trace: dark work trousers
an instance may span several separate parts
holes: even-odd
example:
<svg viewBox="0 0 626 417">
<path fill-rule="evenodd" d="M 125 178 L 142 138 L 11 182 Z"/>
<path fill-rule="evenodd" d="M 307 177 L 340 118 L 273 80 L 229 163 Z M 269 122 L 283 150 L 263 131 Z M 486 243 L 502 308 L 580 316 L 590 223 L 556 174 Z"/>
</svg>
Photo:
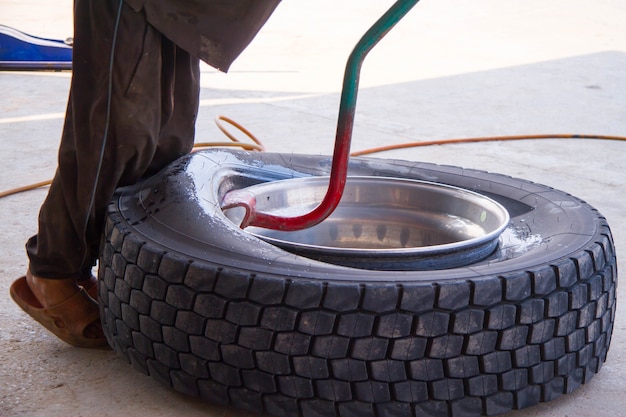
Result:
<svg viewBox="0 0 626 417">
<path fill-rule="evenodd" d="M 123 3 L 119 16 L 116 45 L 112 68 L 112 84 L 109 83 L 112 44 L 118 15 L 118 0 L 74 0 L 74 21 L 73 70 L 67 111 L 58 154 L 58 167 L 46 199 L 40 210 L 38 233 L 26 243 L 31 273 L 40 278 L 87 278 L 97 258 L 106 208 L 117 187 L 131 184 L 148 175 L 155 173 L 167 164 L 190 151 L 193 145 L 199 98 L 199 60 L 175 45 L 147 22 L 143 10 L 137 12 Z M 101 172 L 97 175 L 102 149 Z"/>
</svg>

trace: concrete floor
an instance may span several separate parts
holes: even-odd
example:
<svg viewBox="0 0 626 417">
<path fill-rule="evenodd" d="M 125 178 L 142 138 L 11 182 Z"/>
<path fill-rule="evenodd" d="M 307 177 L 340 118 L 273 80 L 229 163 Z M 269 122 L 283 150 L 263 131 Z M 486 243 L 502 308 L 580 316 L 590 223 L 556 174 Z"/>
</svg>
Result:
<svg viewBox="0 0 626 417">
<path fill-rule="evenodd" d="M 372 52 L 364 64 L 352 150 L 408 141 L 495 135 L 551 133 L 626 135 L 626 3 L 618 0 L 551 0 L 504 1 L 500 0 L 424 0 Z M 198 123 L 197 141 L 224 140 L 211 119 L 218 113 L 233 118 L 258 135 L 270 151 L 327 154 L 332 150 L 343 67 L 351 48 L 366 29 L 392 2 L 375 0 L 319 0 L 315 2 L 284 2 L 251 46 L 242 55 L 227 76 L 204 66 L 202 77 L 202 103 Z M 137 372 L 111 352 L 76 349 L 61 343 L 30 319 L 11 301 L 7 291 L 13 279 L 23 274 L 28 264 L 22 245 L 36 230 L 36 215 L 47 190 L 41 189 L 0 199 L 0 218 L 5 227 L 0 236 L 0 415 L 5 416 L 167 416 L 174 415 L 222 417 L 249 416 L 237 410 L 215 407 L 179 395 Z M 562 189 L 591 203 L 607 217 L 614 234 L 620 270 L 626 270 L 626 175 L 626 142 L 577 140 L 548 140 L 458 145 L 387 152 L 381 156 L 476 168 L 521 177 Z M 70 73 L 0 72 L 0 191 L 44 180 L 52 177 L 70 78 Z M 622 284 L 618 289 L 618 308 L 611 348 L 605 365 L 589 384 L 555 401 L 511 414 L 516 417 L 543 416 L 626 416 L 626 315 L 623 304 L 626 292 Z M 38 36 L 60 38 L 71 36 L 72 0 L 0 0 L 0 22 Z"/>
</svg>

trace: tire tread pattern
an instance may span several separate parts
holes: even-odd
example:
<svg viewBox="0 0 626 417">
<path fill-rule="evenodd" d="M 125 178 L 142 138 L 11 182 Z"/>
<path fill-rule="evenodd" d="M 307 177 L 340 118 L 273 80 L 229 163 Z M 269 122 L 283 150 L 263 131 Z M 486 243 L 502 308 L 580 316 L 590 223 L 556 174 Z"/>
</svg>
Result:
<svg viewBox="0 0 626 417">
<path fill-rule="evenodd" d="M 554 399 L 589 381 L 606 360 L 615 317 L 617 275 L 614 245 L 607 223 L 598 215 L 600 232 L 595 242 L 570 257 L 529 270 L 471 280 L 430 283 L 354 283 L 302 280 L 236 270 L 170 253 L 133 232 L 118 213 L 109 212 L 101 257 L 99 296 L 104 329 L 111 346 L 136 369 L 185 394 L 202 397 L 208 401 L 281 416 L 378 416 L 463 416 L 496 415 Z"/>
</svg>

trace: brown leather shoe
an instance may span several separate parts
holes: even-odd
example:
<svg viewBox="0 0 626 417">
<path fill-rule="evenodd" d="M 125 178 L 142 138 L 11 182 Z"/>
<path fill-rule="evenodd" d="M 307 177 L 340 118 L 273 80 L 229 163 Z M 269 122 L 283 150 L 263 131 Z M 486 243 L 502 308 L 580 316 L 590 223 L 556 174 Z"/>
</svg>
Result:
<svg viewBox="0 0 626 417">
<path fill-rule="evenodd" d="M 108 345 L 103 333 L 99 317 L 99 306 L 83 287 L 77 285 L 74 294 L 62 301 L 52 306 L 44 307 L 30 288 L 25 275 L 15 281 L 10 288 L 10 293 L 13 299 L 24 311 L 63 341 L 73 346 L 79 347 L 98 348 L 108 347 Z"/>
</svg>

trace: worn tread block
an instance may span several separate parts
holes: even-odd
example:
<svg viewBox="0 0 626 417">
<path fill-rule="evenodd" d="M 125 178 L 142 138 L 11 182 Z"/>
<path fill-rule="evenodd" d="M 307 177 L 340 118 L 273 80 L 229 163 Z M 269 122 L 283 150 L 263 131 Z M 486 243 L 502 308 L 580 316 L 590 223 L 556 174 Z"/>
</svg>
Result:
<svg viewBox="0 0 626 417">
<path fill-rule="evenodd" d="M 589 248 L 587 252 L 591 257 L 593 262 L 595 271 L 599 271 L 604 270 L 607 262 L 605 255 L 604 245 L 600 242 L 596 242 L 596 244 Z"/>
<path fill-rule="evenodd" d="M 104 266 L 106 265 L 110 265 L 111 264 L 114 253 L 116 253 L 112 246 L 111 247 L 110 242 L 107 241 L 103 246 L 101 249 L 99 259 L 100 264 Z M 101 273 L 104 268 L 100 267 L 98 272 Z"/>
<path fill-rule="evenodd" d="M 109 292 L 107 297 L 108 301 L 108 306 L 111 313 L 117 318 L 121 318 L 122 314 L 121 308 L 121 304 L 120 300 L 116 297 L 114 293 L 110 292 Z"/>
<path fill-rule="evenodd" d="M 473 356 L 462 356 L 450 359 L 447 359 L 445 362 L 447 372 L 446 373 L 448 377 L 461 379 L 466 378 L 470 378 L 476 376 L 480 374 L 479 363 L 477 358 Z"/>
<path fill-rule="evenodd" d="M 430 310 L 435 307 L 435 299 L 436 295 L 434 286 L 430 284 L 420 285 L 412 285 L 404 284 L 402 288 L 402 293 L 400 306 L 402 309 L 412 313 L 418 313 Z"/>
<path fill-rule="evenodd" d="M 446 310 L 457 310 L 468 306 L 470 299 L 470 286 L 468 282 L 462 281 L 451 283 L 441 283 L 438 285 L 437 298 L 437 307 Z"/>
<path fill-rule="evenodd" d="M 496 347 L 498 339 L 498 333 L 494 331 L 484 331 L 478 333 L 472 334 L 467 337 L 467 341 L 466 346 L 464 352 L 469 355 L 483 355 L 493 351 Z"/>
<path fill-rule="evenodd" d="M 389 345 L 389 341 L 383 338 L 371 337 L 354 339 L 350 352 L 350 357 L 357 359 L 370 361 L 384 359 L 387 355 L 387 350 Z"/>
<path fill-rule="evenodd" d="M 124 347 L 124 351 L 130 346 L 132 346 L 132 331 L 126 323 L 121 320 L 117 319 L 115 322 L 117 338 L 117 341 L 119 345 Z"/>
<path fill-rule="evenodd" d="M 357 309 L 360 301 L 361 293 L 361 289 L 359 285 L 355 284 L 335 284 L 327 286 L 323 302 L 324 307 L 334 311 L 341 312 L 355 310 Z"/>
<path fill-rule="evenodd" d="M 113 272 L 111 268 L 108 267 L 104 269 L 104 272 L 99 273 L 102 275 L 98 281 L 98 285 L 101 289 L 103 287 L 102 285 L 104 282 L 104 289 L 106 290 L 113 291 L 113 288 L 115 288 L 115 281 L 117 281 L 117 278 Z M 100 297 L 104 299 L 106 297 Z M 107 296 L 106 292 L 104 295 Z"/>
<path fill-rule="evenodd" d="M 556 323 L 555 336 L 566 336 L 570 334 L 575 331 L 578 318 L 578 311 L 571 311 L 556 319 Z"/>
<path fill-rule="evenodd" d="M 390 358 L 396 360 L 401 360 L 410 361 L 419 359 L 424 357 L 427 345 L 427 339 L 419 337 L 409 337 L 409 338 L 394 340 L 393 343 Z M 382 359 L 384 356 L 376 358 L 371 358 L 372 360 L 377 359 Z M 381 354 L 383 353 L 381 345 Z"/>
<path fill-rule="evenodd" d="M 535 344 L 540 344 L 549 340 L 553 337 L 555 329 L 555 320 L 549 319 L 550 320 L 545 320 L 530 326 L 530 330 L 529 335 L 530 343 Z"/>
<path fill-rule="evenodd" d="M 457 334 L 470 334 L 478 332 L 484 329 L 484 325 L 485 315 L 484 311 L 472 308 L 471 308 L 452 314 L 452 320 L 453 324 L 452 331 Z"/>
<path fill-rule="evenodd" d="M 291 367 L 289 356 L 275 352 L 268 351 L 266 352 L 256 352 L 255 355 L 257 367 L 262 371 L 266 372 L 273 375 L 284 375 L 292 373 L 292 365 Z"/>
<path fill-rule="evenodd" d="M 145 335 L 150 339 L 155 342 L 162 342 L 163 338 L 162 333 L 162 328 L 160 323 L 148 316 L 140 315 L 139 319 L 140 321 L 140 329 L 141 333 Z"/>
<path fill-rule="evenodd" d="M 189 265 L 190 261 L 172 253 L 165 253 L 161 259 L 158 270 L 158 275 L 166 280 L 170 283 L 183 283 L 187 269 Z"/>
<path fill-rule="evenodd" d="M 479 397 L 486 397 L 498 392 L 498 379 L 496 375 L 479 375 L 472 378 L 468 379 L 467 383 L 469 395 Z"/>
<path fill-rule="evenodd" d="M 244 388 L 235 388 L 230 390 L 230 395 L 234 404 L 243 409 L 253 412 L 258 412 L 261 408 L 263 404 L 261 394 L 257 392 Z"/>
<path fill-rule="evenodd" d="M 111 246 L 116 252 L 120 251 L 124 242 L 126 235 L 120 228 L 116 227 L 114 227 L 111 231 L 109 237 L 109 242 Z"/>
<path fill-rule="evenodd" d="M 335 409 L 334 404 L 330 401 L 319 399 L 314 399 L 312 400 L 306 400 L 301 403 L 301 407 L 302 417 L 327 417 L 335 413 Z"/>
<path fill-rule="evenodd" d="M 336 359 L 345 357 L 348 351 L 349 351 L 350 339 L 348 338 L 337 336 L 320 336 L 313 339 L 313 344 L 311 352 L 314 356 L 331 359 Z"/>
<path fill-rule="evenodd" d="M 121 316 L 123 321 L 127 324 L 127 326 L 133 330 L 138 331 L 140 330 L 139 315 L 136 310 L 132 308 L 129 304 L 122 304 L 121 307 L 122 312 Z"/>
<path fill-rule="evenodd" d="M 124 276 L 124 280 L 127 282 L 130 287 L 136 290 L 141 290 L 143 287 L 145 274 L 138 266 L 133 264 L 129 264 L 126 268 Z"/>
<path fill-rule="evenodd" d="M 165 280 L 155 275 L 146 275 L 144 279 L 144 284 L 142 288 L 143 292 L 147 295 L 153 299 L 158 300 L 165 300 L 166 294 L 167 294 L 168 284 Z"/>
<path fill-rule="evenodd" d="M 410 362 L 411 378 L 418 381 L 433 381 L 442 379 L 445 375 L 443 365 L 443 361 L 438 359 L 423 359 Z"/>
<path fill-rule="evenodd" d="M 385 403 L 380 403 L 376 404 L 376 412 L 379 417 L 399 417 L 408 416 L 412 415 L 411 405 L 406 403 L 390 402 Z"/>
<path fill-rule="evenodd" d="M 210 319 L 216 319 L 224 317 L 226 310 L 227 302 L 225 299 L 214 294 L 198 294 L 195 299 L 193 309 L 193 311 L 203 317 Z"/>
<path fill-rule="evenodd" d="M 354 359 L 347 358 L 345 359 L 336 359 L 331 361 L 331 368 L 333 377 L 343 381 L 351 382 L 356 381 L 364 381 L 368 379 L 368 371 L 366 362 Z"/>
<path fill-rule="evenodd" d="M 569 301 L 569 294 L 565 291 L 559 291 L 552 294 L 546 298 L 547 308 L 547 316 L 553 318 L 560 317 L 568 311 Z"/>
<path fill-rule="evenodd" d="M 515 396 L 516 408 L 520 409 L 529 407 L 538 404 L 541 400 L 541 386 L 532 385 L 525 388 L 519 391 L 515 392 Z"/>
<path fill-rule="evenodd" d="M 503 275 L 505 286 L 505 299 L 508 301 L 520 301 L 529 298 L 532 294 L 531 278 L 528 273 L 523 273 L 507 274 Z"/>
<path fill-rule="evenodd" d="M 200 396 L 205 399 L 209 400 L 210 399 L 213 403 L 221 405 L 226 405 L 231 404 L 230 396 L 227 388 L 223 385 L 210 380 L 199 380 L 197 383 L 199 390 Z"/>
<path fill-rule="evenodd" d="M 500 330 L 509 328 L 514 326 L 516 322 L 517 309 L 514 305 L 506 304 L 502 304 L 491 308 L 487 310 L 487 328 L 494 330 Z"/>
<path fill-rule="evenodd" d="M 464 338 L 462 336 L 454 335 L 446 335 L 434 338 L 427 351 L 427 355 L 430 357 L 443 359 L 456 357 L 460 355 L 463 347 Z"/>
<path fill-rule="evenodd" d="M 430 382 L 430 391 L 433 399 L 438 400 L 444 400 L 449 401 L 461 398 L 465 395 L 463 381 L 458 379 L 445 379 L 441 380 Z"/>
<path fill-rule="evenodd" d="M 472 417 L 480 415 L 482 412 L 482 400 L 479 398 L 466 397 L 451 402 L 451 417 Z"/>
<path fill-rule="evenodd" d="M 214 362 L 219 361 L 221 357 L 219 345 L 217 342 L 210 340 L 204 337 L 194 336 L 190 336 L 189 340 L 191 353 L 203 359 Z"/>
<path fill-rule="evenodd" d="M 162 256 L 162 252 L 158 251 L 147 244 L 142 246 L 139 252 L 137 259 L 137 264 L 145 273 L 150 274 L 156 274 L 158 270 Z"/>
<path fill-rule="evenodd" d="M 294 332 L 277 333 L 273 347 L 277 352 L 292 355 L 303 355 L 309 353 L 311 346 L 312 337 L 308 335 Z M 328 353 L 328 358 L 336 358 L 345 356 L 348 348 L 349 339 L 337 337 L 326 337 L 317 338 L 313 347 L 313 352 L 315 352 L 317 347 L 319 349 L 318 353 L 324 351 Z"/>
<path fill-rule="evenodd" d="M 363 300 L 361 304 L 362 309 L 377 313 L 382 313 L 395 310 L 399 302 L 400 293 L 399 288 L 395 285 L 373 284 L 375 285 L 366 286 L 363 292 Z"/>
<path fill-rule="evenodd" d="M 192 262 L 188 267 L 183 282 L 185 285 L 194 290 L 200 292 L 207 292 L 212 291 L 218 275 L 221 269 L 201 262 Z"/>
<path fill-rule="evenodd" d="M 279 386 L 281 392 L 290 397 L 302 399 L 313 398 L 315 391 L 311 380 L 305 378 L 294 376 L 278 376 L 277 379 Z M 302 403 L 309 403 L 305 399 Z"/>
<path fill-rule="evenodd" d="M 167 365 L 162 363 L 157 359 L 147 359 L 146 363 L 148 370 L 149 375 L 154 378 L 162 384 L 169 387 L 172 387 L 172 383 L 170 375 L 170 369 Z"/>
<path fill-rule="evenodd" d="M 252 326 L 258 323 L 262 311 L 260 306 L 247 301 L 242 301 L 238 302 L 232 302 L 228 303 L 226 311 L 225 319 L 231 323 L 242 326 Z"/>
<path fill-rule="evenodd" d="M 117 279 L 115 284 L 114 293 L 119 300 L 123 303 L 128 304 L 130 300 L 131 287 L 126 281 L 121 279 Z"/>
<path fill-rule="evenodd" d="M 486 373 L 491 374 L 498 374 L 503 373 L 512 369 L 512 357 L 510 352 L 506 351 L 496 351 L 482 356 L 480 359 L 481 365 L 482 370 Z"/>
<path fill-rule="evenodd" d="M 521 367 L 525 368 L 533 366 L 541 361 L 540 348 L 536 345 L 527 345 L 519 348 L 514 351 L 513 354 L 514 363 L 516 367 Z"/>
<path fill-rule="evenodd" d="M 295 329 L 298 316 L 298 311 L 282 306 L 278 307 L 268 307 L 263 310 L 260 324 L 262 328 L 277 331 L 291 331 Z"/>
<path fill-rule="evenodd" d="M 143 354 L 132 348 L 129 348 L 127 351 L 130 362 L 133 368 L 146 375 L 149 375 L 149 371 L 146 362 L 146 358 Z"/>
<path fill-rule="evenodd" d="M 549 294 L 556 290 L 557 286 L 557 276 L 553 268 L 549 267 L 544 267 L 539 269 L 533 270 L 531 271 L 532 275 L 533 290 L 534 294 L 541 296 Z"/>
<path fill-rule="evenodd" d="M 186 395 L 195 397 L 199 396 L 199 390 L 196 384 L 197 380 L 194 376 L 190 375 L 183 371 L 173 370 L 170 375 L 172 382 L 172 387 L 177 391 L 181 393 Z"/>
<path fill-rule="evenodd" d="M 358 338 L 372 335 L 372 331 L 374 324 L 374 316 L 372 315 L 358 312 L 356 313 L 350 313 L 339 316 L 336 332 L 338 335 L 342 336 Z"/>
<path fill-rule="evenodd" d="M 276 305 L 282 303 L 286 290 L 286 283 L 284 279 L 261 276 L 256 276 L 253 280 L 250 288 L 249 299 L 263 305 Z"/>
<path fill-rule="evenodd" d="M 354 401 L 350 401 L 352 402 L 340 403 L 338 407 L 339 417 L 358 417 L 369 416 L 374 415 L 374 408 L 373 404 Z"/>
<path fill-rule="evenodd" d="M 488 416 L 494 416 L 504 414 L 510 412 L 513 408 L 512 406 L 514 397 L 512 392 L 501 392 L 488 397 L 485 400 L 485 414 Z"/>
<path fill-rule="evenodd" d="M 564 391 L 568 394 L 572 392 L 581 385 L 583 384 L 584 372 L 582 368 L 574 369 L 572 373 L 568 373 L 565 379 L 565 386 Z"/>
<path fill-rule="evenodd" d="M 177 311 L 175 308 L 163 301 L 157 300 L 153 300 L 151 304 L 150 316 L 156 321 L 157 321 L 164 325 L 173 326 L 176 320 Z"/>
<path fill-rule="evenodd" d="M 165 300 L 167 303 L 180 310 L 191 310 L 193 307 L 195 299 L 195 292 L 189 288 L 183 285 L 170 285 L 167 291 Z"/>
<path fill-rule="evenodd" d="M 152 345 L 152 341 L 142 333 L 134 331 L 133 330 L 132 335 L 133 344 L 134 348 L 146 358 L 154 358 L 154 351 Z"/>
<path fill-rule="evenodd" d="M 397 313 L 389 313 L 391 314 L 386 314 L 379 317 L 375 333 L 379 336 L 392 339 L 410 336 L 413 324 L 413 316 L 407 314 Z"/>
<path fill-rule="evenodd" d="M 544 318 L 545 301 L 542 299 L 529 299 L 520 304 L 518 308 L 520 310 L 519 317 L 519 324 L 532 324 L 538 322 Z"/>
<path fill-rule="evenodd" d="M 202 335 L 204 331 L 205 327 L 205 318 L 193 312 L 189 311 L 178 311 L 176 316 L 175 327 L 181 331 L 188 335 Z"/>
<path fill-rule="evenodd" d="M 310 335 L 329 335 L 333 333 L 335 322 L 337 318 L 335 314 L 323 311 L 308 311 L 300 314 L 300 318 L 298 324 L 298 330 L 303 333 Z"/>
<path fill-rule="evenodd" d="M 523 389 L 528 386 L 528 373 L 527 369 L 512 369 L 500 375 L 499 376 L 499 382 L 502 390 L 509 391 L 518 391 Z"/>
<path fill-rule="evenodd" d="M 358 400 L 364 401 L 370 403 L 382 403 L 391 401 L 391 391 L 388 383 L 377 381 L 365 381 L 354 383 L 354 397 Z"/>
<path fill-rule="evenodd" d="M 425 417 L 448 417 L 449 413 L 448 403 L 444 401 L 440 401 L 430 400 L 432 401 L 427 401 L 416 404 L 414 410 L 416 416 Z"/>
<path fill-rule="evenodd" d="M 551 401 L 559 397 L 564 393 L 565 389 L 565 381 L 562 377 L 557 377 L 545 383 L 542 387 L 542 401 L 546 402 Z"/>
<path fill-rule="evenodd" d="M 583 284 L 576 285 L 578 286 L 573 287 L 570 293 L 570 310 L 577 310 L 583 307 L 588 301 L 588 289 L 587 285 Z"/>
<path fill-rule="evenodd" d="M 554 362 L 542 362 L 530 368 L 530 372 L 529 372 L 531 383 L 540 385 L 548 382 L 552 380 L 555 376 Z"/>
<path fill-rule="evenodd" d="M 415 331 L 416 336 L 433 337 L 444 335 L 448 333 L 448 327 L 450 320 L 450 315 L 442 312 L 429 312 L 421 315 L 417 317 L 417 325 Z"/>
<path fill-rule="evenodd" d="M 269 414 L 274 416 L 281 417 L 285 417 L 294 416 L 299 414 L 299 406 L 297 400 L 294 398 L 290 398 L 283 395 L 263 395 L 263 403 L 265 408 Z"/>
<path fill-rule="evenodd" d="M 125 270 L 127 263 L 123 256 L 119 253 L 114 253 L 112 257 L 111 263 L 110 267 L 116 277 L 122 277 L 124 276 Z"/>
<path fill-rule="evenodd" d="M 221 348 L 221 354 L 223 362 L 236 368 L 241 369 L 252 369 L 256 367 L 255 359 L 254 354 L 251 350 L 235 345 L 222 345 Z"/>
<path fill-rule="evenodd" d="M 132 264 L 136 263 L 139 255 L 140 250 L 144 243 L 145 242 L 132 238 L 125 238 L 122 244 L 121 250 L 120 252 L 124 258 L 128 263 Z"/>
<path fill-rule="evenodd" d="M 190 347 L 188 337 L 186 333 L 175 327 L 167 326 L 163 326 L 163 340 L 166 345 L 177 351 L 182 353 L 186 352 L 190 352 Z"/>
<path fill-rule="evenodd" d="M 327 380 L 319 380 L 314 382 L 316 390 L 320 397 L 325 400 L 336 401 L 349 401 L 353 399 L 353 394 L 350 382 L 333 379 Z"/>
<path fill-rule="evenodd" d="M 325 379 L 330 376 L 330 372 L 328 362 L 326 359 L 310 357 L 308 356 L 302 356 L 293 358 L 294 373 L 299 376 L 306 378 L 317 379 Z"/>
<path fill-rule="evenodd" d="M 565 341 L 563 337 L 556 337 L 547 341 L 541 345 L 541 354 L 542 360 L 548 361 L 557 360 L 565 355 Z"/>
<path fill-rule="evenodd" d="M 140 291 L 136 290 L 132 290 L 130 296 L 129 305 L 135 309 L 139 314 L 145 315 L 149 315 L 151 304 L 151 299 L 144 293 Z"/>
<path fill-rule="evenodd" d="M 525 345 L 526 345 L 527 338 L 529 330 L 527 326 L 517 326 L 505 330 L 500 333 L 500 340 L 498 344 L 498 349 L 503 350 L 515 350 Z"/>
<path fill-rule="evenodd" d="M 292 281 L 287 290 L 287 294 L 285 298 L 285 303 L 290 306 L 303 309 L 310 309 L 319 307 L 322 301 L 324 290 L 323 284 L 319 282 L 303 281 Z"/>
<path fill-rule="evenodd" d="M 238 387 L 242 385 L 242 383 L 239 370 L 238 369 L 227 364 L 222 362 L 210 362 L 208 365 L 210 374 L 214 381 L 220 384 L 231 387 Z"/>
<path fill-rule="evenodd" d="M 405 364 L 403 361 L 387 360 L 382 360 L 378 361 L 370 362 L 371 373 L 371 377 L 373 380 L 385 382 L 396 382 L 401 381 L 407 378 Z"/>
<path fill-rule="evenodd" d="M 259 370 L 242 370 L 242 380 L 244 386 L 252 391 L 257 392 L 264 394 L 270 393 L 274 393 L 278 390 L 273 375 Z"/>
<path fill-rule="evenodd" d="M 428 384 L 424 382 L 408 380 L 393 384 L 393 392 L 396 398 L 400 401 L 408 403 L 419 403 L 428 399 Z"/>
<path fill-rule="evenodd" d="M 569 288 L 573 286 L 579 279 L 576 265 L 572 259 L 569 259 L 558 262 L 555 266 L 557 270 L 557 275 L 558 283 L 559 287 L 564 288 Z"/>
<path fill-rule="evenodd" d="M 499 303 L 503 300 L 504 286 L 500 279 L 488 278 L 484 279 L 475 279 L 470 281 L 473 288 L 471 301 L 473 305 L 480 306 L 490 306 Z"/>
<path fill-rule="evenodd" d="M 155 355 L 155 359 L 160 363 L 171 369 L 180 369 L 180 365 L 178 357 L 178 353 L 173 349 L 166 345 L 162 343 L 154 343 L 153 347 Z"/>
<path fill-rule="evenodd" d="M 244 273 L 236 271 L 228 271 L 228 273 L 222 270 L 217 276 L 214 290 L 216 294 L 220 295 L 228 299 L 237 300 L 245 299 L 250 285 L 250 276 Z"/>
<path fill-rule="evenodd" d="M 237 343 L 242 346 L 253 350 L 260 351 L 270 350 L 274 333 L 269 330 L 256 327 L 245 327 L 240 329 Z"/>
</svg>

